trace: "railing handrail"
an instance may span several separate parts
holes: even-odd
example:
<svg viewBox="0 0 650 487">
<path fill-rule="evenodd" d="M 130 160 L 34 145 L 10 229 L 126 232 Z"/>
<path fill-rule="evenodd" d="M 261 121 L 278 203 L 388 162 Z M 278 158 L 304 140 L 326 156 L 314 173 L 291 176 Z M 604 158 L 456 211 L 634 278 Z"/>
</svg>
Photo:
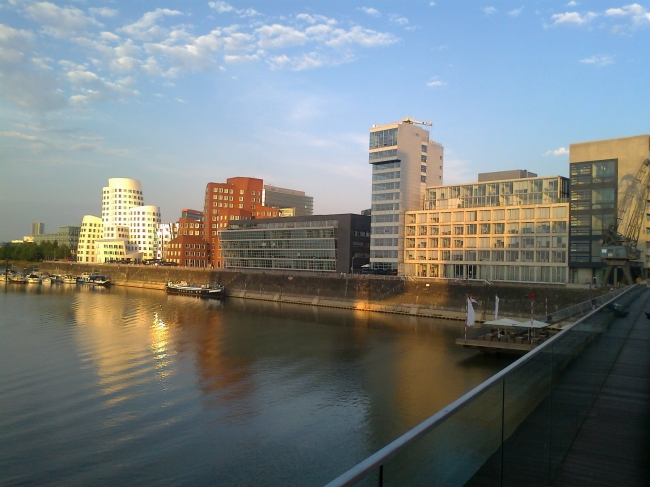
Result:
<svg viewBox="0 0 650 487">
<path fill-rule="evenodd" d="M 343 487 L 352 485 L 366 476 L 370 473 L 396 456 L 403 450 L 415 442 L 449 417 L 462 409 L 494 384 L 512 374 L 518 369 L 541 353 L 572 328 L 621 296 L 640 284 L 636 284 L 624 289 L 618 294 L 598 308 L 593 310 L 517 360 L 480 384 L 450 404 L 399 437 L 375 453 L 324 486 L 327 487 Z"/>
</svg>

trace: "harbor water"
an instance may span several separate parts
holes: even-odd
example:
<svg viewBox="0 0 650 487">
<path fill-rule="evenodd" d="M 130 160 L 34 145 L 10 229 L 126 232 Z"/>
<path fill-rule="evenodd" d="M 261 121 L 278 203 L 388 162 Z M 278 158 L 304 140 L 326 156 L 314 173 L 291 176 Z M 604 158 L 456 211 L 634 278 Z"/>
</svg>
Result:
<svg viewBox="0 0 650 487">
<path fill-rule="evenodd" d="M 31 485 L 121 485 L 254 486 L 323 485 L 512 362 L 513 358 L 481 355 L 453 344 L 462 334 L 462 323 L 421 318 L 232 299 L 224 301 L 167 295 L 160 291 L 59 284 L 35 285 L 0 283 L 0 486 Z"/>
</svg>

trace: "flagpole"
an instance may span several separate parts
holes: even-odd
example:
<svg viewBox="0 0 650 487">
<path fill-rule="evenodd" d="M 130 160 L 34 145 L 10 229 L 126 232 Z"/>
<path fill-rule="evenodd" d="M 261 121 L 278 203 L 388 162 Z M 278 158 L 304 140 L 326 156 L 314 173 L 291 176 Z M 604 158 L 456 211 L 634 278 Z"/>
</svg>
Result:
<svg viewBox="0 0 650 487">
<path fill-rule="evenodd" d="M 464 339 L 467 339 L 467 328 L 468 316 L 468 312 L 469 300 L 467 294 L 466 295 L 466 314 L 465 318 L 464 335 Z"/>
</svg>

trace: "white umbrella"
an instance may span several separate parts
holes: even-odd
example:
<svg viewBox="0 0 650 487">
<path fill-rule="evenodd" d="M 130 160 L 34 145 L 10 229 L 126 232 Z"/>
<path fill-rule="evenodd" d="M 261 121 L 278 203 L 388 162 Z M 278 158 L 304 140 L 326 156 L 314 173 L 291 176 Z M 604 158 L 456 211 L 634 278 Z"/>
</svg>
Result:
<svg viewBox="0 0 650 487">
<path fill-rule="evenodd" d="M 484 325 L 503 326 L 521 326 L 522 324 L 521 322 L 507 318 L 500 318 L 498 319 L 484 322 Z"/>
</svg>

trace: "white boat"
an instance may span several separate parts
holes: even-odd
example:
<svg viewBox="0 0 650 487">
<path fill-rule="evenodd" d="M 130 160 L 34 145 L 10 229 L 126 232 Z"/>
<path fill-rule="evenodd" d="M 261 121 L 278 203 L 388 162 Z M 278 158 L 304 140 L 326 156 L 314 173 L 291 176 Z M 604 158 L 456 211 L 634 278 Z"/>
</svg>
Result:
<svg viewBox="0 0 650 487">
<path fill-rule="evenodd" d="M 70 284 L 76 284 L 78 279 L 77 277 L 70 275 L 64 275 L 63 278 L 63 283 Z"/>
<path fill-rule="evenodd" d="M 27 279 L 23 276 L 19 274 L 15 274 L 9 277 L 10 282 L 21 284 L 25 284 L 27 283 Z"/>
<path fill-rule="evenodd" d="M 40 284 L 41 282 L 41 277 L 34 273 L 29 273 L 26 278 L 26 282 L 30 284 Z"/>
</svg>

